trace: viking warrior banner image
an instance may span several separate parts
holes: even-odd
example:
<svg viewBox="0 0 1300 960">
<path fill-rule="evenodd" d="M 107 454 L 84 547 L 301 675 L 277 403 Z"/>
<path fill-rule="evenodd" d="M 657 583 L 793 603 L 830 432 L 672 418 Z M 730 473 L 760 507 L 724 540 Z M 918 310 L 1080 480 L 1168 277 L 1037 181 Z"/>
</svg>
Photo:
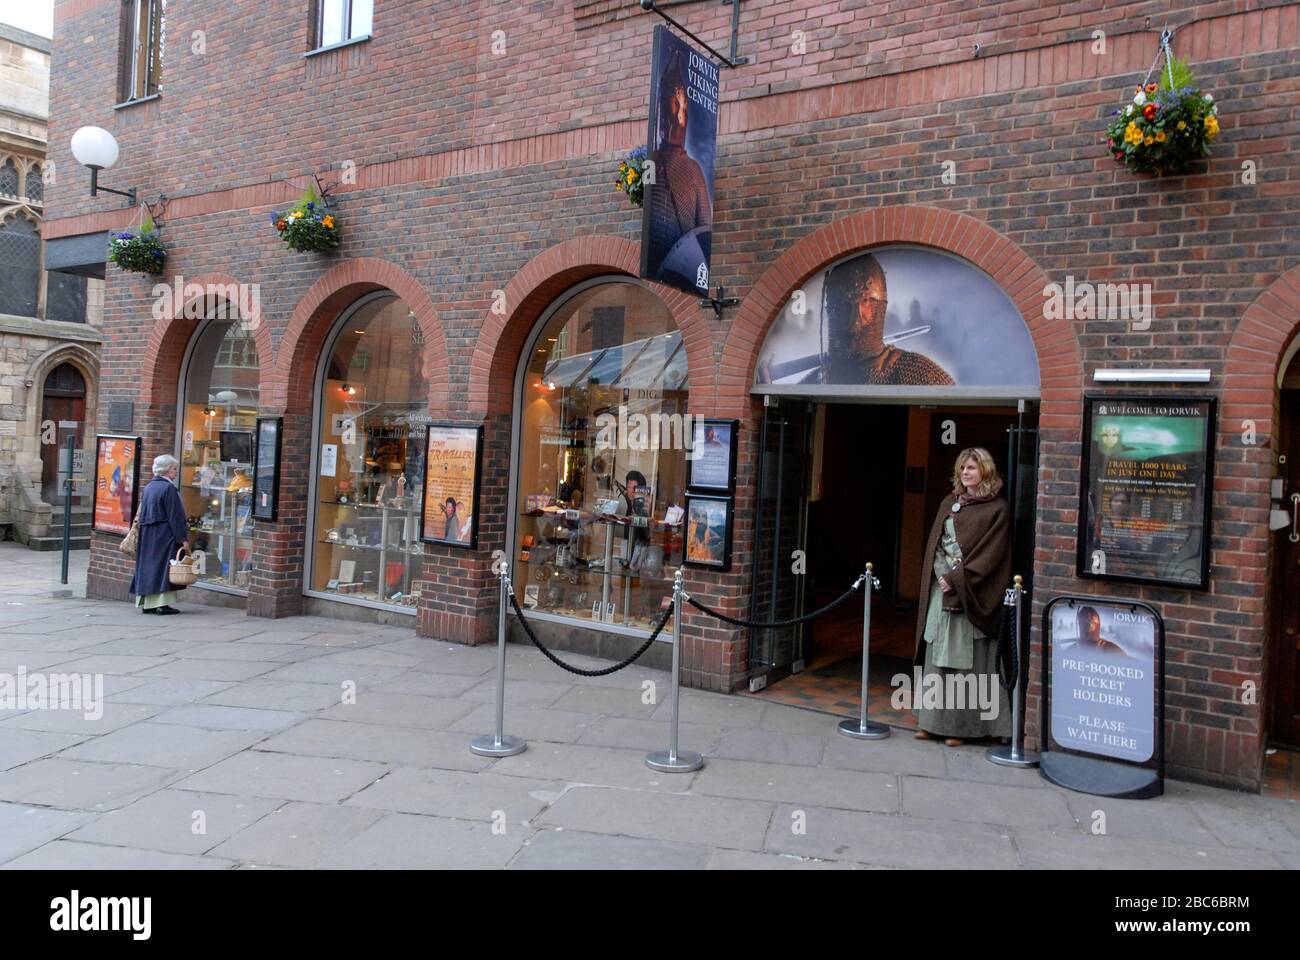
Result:
<svg viewBox="0 0 1300 960">
<path fill-rule="evenodd" d="M 901 398 L 1036 398 L 1039 394 L 1039 374 L 1035 348 L 1025 322 L 1001 288 L 981 270 L 959 258 L 924 248 L 896 245 L 853 256 L 815 274 L 793 293 L 771 327 L 759 355 L 754 392 L 771 394 L 894 396 Z"/>
<path fill-rule="evenodd" d="M 652 59 L 648 141 L 650 167 L 644 183 L 641 276 L 697 295 L 709 292 L 709 271 L 713 209 L 713 176 L 715 164 L 720 70 L 716 64 L 660 25 L 655 31 Z"/>
</svg>

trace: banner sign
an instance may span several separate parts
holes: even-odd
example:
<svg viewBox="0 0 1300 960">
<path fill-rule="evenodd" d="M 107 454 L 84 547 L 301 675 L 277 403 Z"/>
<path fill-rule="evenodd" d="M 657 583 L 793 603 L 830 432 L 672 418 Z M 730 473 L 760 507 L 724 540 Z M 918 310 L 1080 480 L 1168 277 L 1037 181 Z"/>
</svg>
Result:
<svg viewBox="0 0 1300 960">
<path fill-rule="evenodd" d="M 652 62 L 647 144 L 649 165 L 643 183 L 643 211 L 640 276 L 698 295 L 707 295 L 711 286 L 709 271 L 713 214 L 713 179 L 716 151 L 720 67 L 669 31 L 665 25 L 655 28 Z"/>
<path fill-rule="evenodd" d="M 98 435 L 96 439 L 96 455 L 95 478 L 92 495 L 92 527 L 95 532 L 124 535 L 129 532 L 136 508 L 139 483 L 141 438 L 111 435 Z"/>
<path fill-rule="evenodd" d="M 891 245 L 846 258 L 811 276 L 793 292 L 767 334 L 759 354 L 753 392 L 765 394 L 895 397 L 899 399 L 951 399 L 963 396 L 1033 398 L 1041 394 L 1037 353 L 1026 323 L 1005 292 L 987 274 L 966 261 L 942 252 L 904 245 Z"/>
<path fill-rule="evenodd" d="M 1084 442 L 1078 546 L 1078 576 L 1085 577 L 1150 582 L 1204 589 L 1208 585 L 1210 500 L 1215 400 L 1208 398 L 1186 398 L 1170 395 L 1155 397 L 1085 397 Z"/>
<path fill-rule="evenodd" d="M 1053 740 L 1064 747 L 1136 762 L 1149 761 L 1154 751 L 1155 616 L 1139 609 L 1102 602 L 1059 604 L 1054 610 L 1051 632 L 1053 703 L 1051 730 Z"/>
<path fill-rule="evenodd" d="M 1044 613 L 1045 728 L 1040 764 L 1047 779 L 1076 790 L 1114 796 L 1145 796 L 1160 793 L 1163 773 L 1164 655 L 1164 627 L 1158 611 L 1144 603 L 1104 598 L 1056 597 L 1049 601 Z M 1084 759 L 1078 753 L 1111 760 Z"/>
<path fill-rule="evenodd" d="M 422 539 L 427 542 L 474 548 L 477 544 L 477 521 L 483 434 L 483 427 L 435 423 L 428 426 L 422 511 Z"/>
</svg>

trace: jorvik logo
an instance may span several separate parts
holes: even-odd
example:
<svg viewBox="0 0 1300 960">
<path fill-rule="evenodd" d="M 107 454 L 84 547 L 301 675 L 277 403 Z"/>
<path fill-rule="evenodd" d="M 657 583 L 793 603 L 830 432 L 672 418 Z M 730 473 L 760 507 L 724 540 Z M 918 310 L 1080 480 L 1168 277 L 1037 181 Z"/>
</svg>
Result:
<svg viewBox="0 0 1300 960">
<path fill-rule="evenodd" d="M 650 451 L 664 449 L 686 450 L 686 460 L 696 460 L 703 454 L 704 434 L 702 429 L 696 430 L 695 418 L 689 414 L 629 414 L 626 404 L 619 404 L 617 416 L 609 411 L 597 416 L 596 450 Z"/>
<path fill-rule="evenodd" d="M 1043 314 L 1045 319 L 1086 320 L 1113 320 L 1130 321 L 1132 329 L 1140 331 L 1148 329 L 1152 319 L 1152 287 L 1150 283 L 1099 283 L 1079 282 L 1071 275 L 1066 277 L 1065 284 L 1049 283 L 1043 289 L 1044 303 Z"/>
<path fill-rule="evenodd" d="M 256 330 L 261 323 L 260 284 L 230 283 L 187 283 L 182 275 L 176 275 L 170 284 L 162 283 L 155 284 L 152 289 L 153 302 L 152 315 L 155 320 L 170 318 L 238 320 L 244 330 Z"/>
</svg>

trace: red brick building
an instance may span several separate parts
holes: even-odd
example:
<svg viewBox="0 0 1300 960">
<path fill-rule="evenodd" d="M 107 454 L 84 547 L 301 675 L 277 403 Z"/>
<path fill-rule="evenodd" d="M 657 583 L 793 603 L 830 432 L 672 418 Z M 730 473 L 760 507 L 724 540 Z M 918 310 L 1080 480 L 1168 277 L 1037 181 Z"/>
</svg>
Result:
<svg viewBox="0 0 1300 960">
<path fill-rule="evenodd" d="M 537 443 L 523 411 L 554 369 L 533 354 L 573 334 L 566 356 L 606 349 L 639 321 L 682 347 L 689 388 L 650 385 L 654 403 L 739 422 L 730 570 L 686 569 L 689 590 L 732 615 L 772 615 L 792 589 L 808 607 L 848 586 L 832 562 L 889 568 L 885 592 L 907 608 L 932 500 L 948 470 L 931 431 L 954 419 L 958 443 L 1000 436 L 1021 398 L 1038 444 L 1019 475 L 1031 477 L 1032 526 L 1016 570 L 1033 579 L 1034 630 L 1027 736 L 1037 738 L 1039 611 L 1057 593 L 1135 598 L 1161 610 L 1168 635 L 1166 737 L 1170 773 L 1258 788 L 1268 740 L 1296 741 L 1295 545 L 1268 529 L 1274 476 L 1299 490 L 1279 457 L 1299 430 L 1288 371 L 1300 322 L 1299 5 L 1184 4 L 756 2 L 740 4 L 736 69 L 722 70 L 713 216 L 712 281 L 741 302 L 717 315 L 686 293 L 642 282 L 612 293 L 589 281 L 637 277 L 641 215 L 613 185 L 620 158 L 645 141 L 651 33 L 659 18 L 631 3 L 594 0 L 507 5 L 381 1 L 341 22 L 333 4 L 280 0 L 258 4 L 174 3 L 153 21 L 149 1 L 58 0 L 53 48 L 49 155 L 60 173 L 47 195 L 46 244 L 102 250 L 104 233 L 138 224 L 139 210 L 90 192 L 67 144 L 77 127 L 96 124 L 116 135 L 122 157 L 100 183 L 168 200 L 161 217 L 168 267 L 159 282 L 258 286 L 259 322 L 200 344 L 219 293 L 189 311 L 158 305 L 154 279 L 107 266 L 99 431 L 142 436 L 144 460 L 173 451 L 194 471 L 229 462 L 224 476 L 193 476 L 201 495 L 230 487 L 241 458 L 217 457 L 215 418 L 232 433 L 251 429 L 254 415 L 283 417 L 278 519 L 250 522 L 244 503 L 214 495 L 193 519 L 221 563 L 209 599 L 246 604 L 249 616 L 284 617 L 311 610 L 408 621 L 420 635 L 477 644 L 494 638 L 498 593 L 492 551 L 525 566 L 538 546 L 579 548 L 525 531 L 529 494 L 572 495 L 572 471 L 600 473 L 566 436 L 573 407 L 539 408 Z M 796 292 L 836 261 L 885 248 L 941 254 L 994 283 L 1024 322 L 1037 364 L 1037 392 L 988 390 L 857 407 L 823 391 L 766 406 L 755 381 L 769 331 Z M 1085 394 L 1207 395 L 1217 401 L 1208 588 L 1086 580 L 1076 576 Z M 1221 106 L 1213 155 L 1184 176 L 1135 176 L 1110 159 L 1102 131 L 1150 67 L 1166 17 L 1176 51 Z M 431 419 L 485 427 L 476 549 L 416 542 L 403 489 L 421 452 L 417 427 Z M 614 653 L 636 642 L 648 603 L 559 564 L 534 595 L 539 615 L 560 586 L 547 633 L 571 648 Z M 689 684 L 728 692 L 802 664 L 801 639 L 752 636 L 690 611 L 683 650 Z M 1149 284 L 1154 317 L 1146 327 L 1115 319 L 1048 319 L 1044 288 L 1068 281 Z M 270 224 L 316 177 L 329 185 L 343 244 L 329 255 L 289 251 Z M 130 573 L 111 535 L 93 536 L 89 593 L 126 600 Z M 862 526 L 859 555 L 818 532 L 855 497 L 892 521 L 888 537 Z M 670 11 L 715 48 L 729 50 L 732 7 L 692 2 Z M 1098 369 L 1209 370 L 1202 384 L 1098 382 Z M 791 545 L 823 571 L 815 591 L 767 577 Z M 869 461 L 856 463 L 861 489 L 844 488 L 847 450 L 875 449 L 897 483 L 880 488 Z M 359 381 L 372 375 L 364 444 L 343 438 Z M 570 625 L 591 598 L 615 602 L 622 625 Z M 259 373 L 256 388 L 201 361 L 204 351 Z M 664 466 L 651 529 L 683 483 Z M 405 323 L 418 361 L 403 370 L 391 335 Z M 517 479 L 531 449 L 558 482 Z M 786 495 L 800 522 L 775 526 L 772 509 Z M 385 482 L 389 504 L 379 519 L 360 519 Z M 814 456 L 771 467 L 786 445 Z M 654 570 L 681 545 L 668 534 Z M 160 34 L 166 57 L 151 61 L 147 45 Z M 805 490 L 818 465 L 826 492 Z M 383 330 L 386 350 L 361 347 Z M 391 550 L 374 566 L 363 549 Z M 941 307 L 961 319 L 960 298 Z"/>
</svg>

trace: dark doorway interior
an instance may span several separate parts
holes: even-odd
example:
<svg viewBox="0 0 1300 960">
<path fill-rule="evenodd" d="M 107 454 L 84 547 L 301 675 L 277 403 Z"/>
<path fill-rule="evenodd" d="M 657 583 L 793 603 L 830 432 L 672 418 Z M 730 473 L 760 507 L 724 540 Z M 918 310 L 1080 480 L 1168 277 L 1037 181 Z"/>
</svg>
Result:
<svg viewBox="0 0 1300 960">
<path fill-rule="evenodd" d="M 809 502 L 805 548 L 809 565 L 804 609 L 820 608 L 842 594 L 870 561 L 881 584 L 872 601 L 872 713 L 888 714 L 888 679 L 899 671 L 910 672 L 915 640 L 923 547 L 941 500 L 951 490 L 954 464 L 960 450 L 979 445 L 989 450 L 1009 487 L 1011 437 L 1007 431 L 1019 421 L 1015 408 L 827 404 L 823 413 L 820 478 L 813 476 Z M 856 598 L 804 627 L 802 669 L 770 685 L 761 695 L 839 714 L 855 710 L 860 686 L 863 606 Z M 1032 560 L 1032 523 L 1024 516 L 1018 541 L 1016 562 L 1027 569 Z M 1020 467 L 1021 481 L 1033 489 L 1036 465 L 1031 460 Z M 884 716 L 887 721 L 910 725 L 910 716 Z M 1033 413 L 1025 415 L 1023 425 L 1033 427 Z"/>
</svg>

